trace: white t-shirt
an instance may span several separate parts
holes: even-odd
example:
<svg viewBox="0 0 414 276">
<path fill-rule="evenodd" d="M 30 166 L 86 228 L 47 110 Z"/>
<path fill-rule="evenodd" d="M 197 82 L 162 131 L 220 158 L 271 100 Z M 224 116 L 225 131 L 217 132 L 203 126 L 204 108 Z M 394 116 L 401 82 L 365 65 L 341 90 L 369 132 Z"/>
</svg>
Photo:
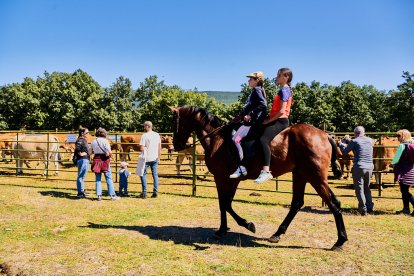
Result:
<svg viewBox="0 0 414 276">
<path fill-rule="evenodd" d="M 151 130 L 151 131 L 147 132 L 143 134 L 140 141 L 140 145 L 144 146 L 146 149 L 146 162 L 150 162 L 154 161 L 158 159 L 159 149 L 159 147 L 161 143 L 161 139 L 159 134 L 158 133 Z"/>
<path fill-rule="evenodd" d="M 96 154 L 105 154 L 109 152 L 110 150 L 110 146 L 109 141 L 102 137 L 97 137 L 96 139 L 92 141 L 91 145 L 92 151 Z M 98 144 L 99 142 L 99 146 Z"/>
</svg>

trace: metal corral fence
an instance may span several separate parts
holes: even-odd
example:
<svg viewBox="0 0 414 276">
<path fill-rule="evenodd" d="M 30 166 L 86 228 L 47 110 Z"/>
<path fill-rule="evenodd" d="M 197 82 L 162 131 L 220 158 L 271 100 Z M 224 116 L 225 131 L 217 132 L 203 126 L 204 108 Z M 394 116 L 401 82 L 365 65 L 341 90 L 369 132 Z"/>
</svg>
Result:
<svg viewBox="0 0 414 276">
<path fill-rule="evenodd" d="M 77 132 L 63 132 L 56 130 L 54 131 L 0 131 L 0 149 L 2 152 L 2 163 L 0 163 L 0 177 L 9 177 L 30 178 L 39 177 L 39 173 L 36 174 L 32 173 L 17 174 L 22 170 L 33 172 L 38 171 L 38 168 L 33 168 L 33 162 L 37 162 L 36 166 L 40 166 L 39 162 L 43 160 L 44 166 L 44 178 L 53 181 L 60 180 L 58 181 L 76 182 L 77 167 L 73 165 L 72 160 L 75 142 L 77 138 Z M 214 182 L 205 165 L 202 161 L 205 156 L 201 153 L 197 153 L 197 147 L 194 143 L 193 147 L 185 152 L 173 153 L 170 151 L 162 153 L 162 159 L 169 161 L 159 163 L 159 177 L 173 177 L 177 179 L 191 179 L 191 184 L 185 184 L 181 181 L 171 184 L 165 184 L 160 181 L 160 185 L 180 185 L 191 186 L 191 194 L 196 197 L 197 191 L 197 187 L 208 187 L 215 188 Z M 135 168 L 138 158 L 138 151 L 130 151 L 128 155 L 124 150 L 130 148 L 140 141 L 130 142 L 122 142 L 120 137 L 131 136 L 139 137 L 143 133 L 109 133 L 108 137 L 111 144 L 115 145 L 111 159 L 111 165 L 114 182 L 118 184 L 118 172 L 120 168 L 120 162 L 124 160 L 130 161 L 130 171 L 135 173 Z M 373 132 L 366 135 L 375 139 L 377 144 L 373 147 L 392 148 L 396 148 L 396 146 L 385 146 L 381 143 L 385 137 L 395 136 L 390 133 L 375 133 Z M 275 184 L 274 189 L 254 189 L 238 188 L 244 190 L 290 193 L 292 191 L 281 191 L 278 185 L 282 182 L 292 182 L 288 179 L 274 178 Z M 19 144 L 35 143 L 40 146 L 30 151 L 33 156 L 18 154 Z M 378 196 L 382 196 L 382 188 L 384 184 L 396 185 L 393 183 L 384 183 L 382 175 L 390 172 L 381 170 L 374 171 L 378 176 L 377 180 Z M 348 134 L 351 135 L 354 133 L 344 132 L 328 133 L 336 139 L 341 138 Z M 69 179 L 55 176 L 51 178 L 51 173 L 58 175 L 60 172 L 65 173 L 71 173 L 74 175 Z M 373 158 L 381 163 L 390 162 L 391 158 L 382 156 Z M 56 143 L 49 140 L 53 137 L 57 137 L 59 145 L 57 149 L 52 149 L 50 145 Z M 51 162 L 56 162 L 56 156 L 62 168 L 57 167 L 51 168 Z M 188 166 L 190 173 L 179 172 L 183 166 Z M 172 140 L 168 140 L 171 142 L 163 142 L 163 148 L 169 149 Z M 172 137 L 172 133 L 160 133 L 160 135 L 167 137 Z M 343 182 L 331 181 L 328 183 L 332 185 L 339 184 L 344 184 Z M 136 184 L 141 185 L 141 182 L 133 182 L 129 181 L 129 184 Z M 46 137 L 45 141 L 39 141 L 38 137 Z M 202 184 L 199 182 L 206 182 L 207 179 L 212 184 Z M 183 162 L 185 158 L 190 163 L 184 164 Z M 19 149 L 23 152 L 28 152 L 29 150 L 25 149 Z M 45 157 L 32 157 L 40 154 Z M 194 135 L 192 141 L 197 141 Z M 311 195 L 318 195 L 315 193 L 308 193 Z M 19 158 L 22 162 L 17 162 Z M 349 184 L 352 185 L 351 179 Z M 147 179 L 151 180 L 151 176 Z M 153 184 L 151 181 L 147 182 Z"/>
</svg>

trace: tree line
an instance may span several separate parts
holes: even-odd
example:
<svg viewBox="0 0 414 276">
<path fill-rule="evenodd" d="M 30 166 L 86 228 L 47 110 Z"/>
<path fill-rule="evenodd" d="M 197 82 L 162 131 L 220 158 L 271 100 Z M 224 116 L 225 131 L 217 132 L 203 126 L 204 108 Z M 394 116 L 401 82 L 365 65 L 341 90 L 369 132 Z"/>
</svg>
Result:
<svg viewBox="0 0 414 276">
<path fill-rule="evenodd" d="M 156 76 L 150 76 L 140 83 L 138 89 L 133 89 L 131 82 L 128 78 L 121 76 L 109 87 L 102 87 L 87 73 L 79 69 L 72 73 L 47 72 L 35 79 L 26 77 L 23 82 L 4 85 L 0 87 L 0 130 L 28 129 L 33 130 L 77 130 L 81 125 L 92 129 L 102 126 L 111 131 L 141 131 L 143 122 L 150 119 L 158 132 L 171 132 L 173 121 L 167 106 L 192 105 L 202 107 L 224 120 L 230 120 L 242 110 L 249 94 L 248 84 L 242 84 L 238 101 L 229 105 L 225 105 L 210 97 L 205 93 L 200 93 L 195 89 L 187 92 L 175 85 L 167 85 Z M 315 81 L 310 84 L 298 83 L 293 87 L 294 101 L 290 118 L 292 123 L 308 123 L 320 128 L 331 131 L 352 131 L 355 126 L 362 125 L 369 131 L 393 131 L 404 128 L 414 131 L 414 87 L 413 74 L 402 72 L 403 83 L 399 85 L 395 91 L 383 91 L 367 85 L 359 86 L 345 80 L 338 86 L 323 84 Z M 271 79 L 266 79 L 264 85 L 268 100 L 270 110 L 273 98 L 279 89 Z"/>
</svg>

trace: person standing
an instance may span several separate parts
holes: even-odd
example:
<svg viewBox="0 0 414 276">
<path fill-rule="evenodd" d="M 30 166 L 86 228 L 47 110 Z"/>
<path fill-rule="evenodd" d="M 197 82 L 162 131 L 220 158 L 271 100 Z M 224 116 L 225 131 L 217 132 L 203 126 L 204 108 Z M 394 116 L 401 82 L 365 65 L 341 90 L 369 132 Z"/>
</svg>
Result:
<svg viewBox="0 0 414 276">
<path fill-rule="evenodd" d="M 120 163 L 121 170 L 118 173 L 120 178 L 119 183 L 119 195 L 128 197 L 129 196 L 128 191 L 128 178 L 131 174 L 128 170 L 128 163 L 124 161 Z"/>
<path fill-rule="evenodd" d="M 96 138 L 91 144 L 91 148 L 94 155 L 92 166 L 92 170 L 95 174 L 96 180 L 96 194 L 98 197 L 98 201 L 102 201 L 102 191 L 101 174 L 104 173 L 105 178 L 108 190 L 111 200 L 115 200 L 119 199 L 115 192 L 112 178 L 112 174 L 110 166 L 110 162 L 111 150 L 110 145 L 107 139 L 106 140 L 107 133 L 105 129 L 100 127 L 96 131 Z"/>
<path fill-rule="evenodd" d="M 394 171 L 395 181 L 399 183 L 402 197 L 403 204 L 403 208 L 401 211 L 397 211 L 397 214 L 403 214 L 410 215 L 410 203 L 414 206 L 414 199 L 413 195 L 409 191 L 410 187 L 414 186 L 414 165 L 412 161 L 410 161 L 407 155 L 408 151 L 407 152 L 408 145 L 412 143 L 411 133 L 406 129 L 401 130 L 397 131 L 397 138 L 400 143 L 398 147 L 395 155 L 391 163 L 394 167 Z M 411 215 L 414 215 L 414 210 Z"/>
<path fill-rule="evenodd" d="M 339 146 L 343 155 L 345 155 L 352 150 L 354 154 L 354 164 L 352 170 L 353 181 L 356 194 L 358 201 L 358 210 L 361 215 L 364 216 L 368 213 L 373 213 L 374 204 L 372 198 L 370 187 L 370 181 L 374 167 L 373 160 L 373 140 L 370 138 L 365 136 L 365 130 L 363 126 L 357 126 L 354 130 L 355 139 L 349 139 L 349 144 L 341 143 Z"/>
<path fill-rule="evenodd" d="M 241 114 L 231 121 L 237 121 L 241 119 L 243 123 L 237 130 L 233 136 L 232 139 L 238 151 L 240 161 L 239 166 L 234 173 L 229 176 L 231 179 L 243 177 L 247 175 L 247 171 L 243 161 L 244 157 L 243 149 L 241 145 L 242 139 L 247 136 L 253 124 L 261 124 L 265 118 L 266 114 L 267 103 L 266 96 L 264 88 L 264 74 L 260 71 L 250 73 L 247 77 L 249 78 L 248 83 L 249 87 L 251 91 L 244 109 Z"/>
<path fill-rule="evenodd" d="M 140 177 L 142 185 L 142 192 L 140 197 L 144 199 L 147 198 L 147 182 L 146 177 L 149 166 L 151 169 L 154 185 L 152 198 L 156 198 L 158 195 L 158 187 L 159 183 L 158 176 L 158 165 L 160 160 L 161 154 L 161 140 L 160 136 L 157 132 L 153 131 L 153 123 L 147 120 L 144 124 L 144 130 L 145 132 L 142 136 L 139 143 L 140 147 L 140 151 L 145 154 L 145 166 L 143 174 Z"/>
<path fill-rule="evenodd" d="M 272 139 L 284 129 L 289 126 L 288 116 L 289 116 L 293 99 L 292 94 L 291 83 L 293 76 L 292 71 L 288 68 L 282 68 L 278 70 L 276 78 L 276 84 L 279 85 L 280 89 L 274 98 L 271 111 L 268 119 L 264 120 L 263 123 L 265 126 L 264 132 L 260 139 L 260 142 L 264 157 L 263 164 L 264 164 L 260 174 L 254 182 L 258 184 L 274 178 L 270 171 L 271 150 L 270 149 L 269 144 Z"/>
<path fill-rule="evenodd" d="M 86 128 L 82 128 L 79 130 L 79 134 L 75 144 L 75 149 L 74 153 L 77 157 L 77 162 L 76 162 L 78 169 L 77 182 L 76 180 L 77 188 L 77 198 L 86 198 L 85 187 L 85 179 L 89 168 L 90 158 L 90 150 L 88 146 L 87 139 L 86 139 L 89 134 L 89 130 Z"/>
</svg>

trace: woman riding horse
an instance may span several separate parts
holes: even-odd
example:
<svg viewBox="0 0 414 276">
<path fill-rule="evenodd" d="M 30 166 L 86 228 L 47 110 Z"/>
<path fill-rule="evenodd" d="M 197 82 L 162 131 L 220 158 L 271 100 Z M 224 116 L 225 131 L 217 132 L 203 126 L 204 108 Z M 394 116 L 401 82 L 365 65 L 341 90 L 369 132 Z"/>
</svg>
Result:
<svg viewBox="0 0 414 276">
<path fill-rule="evenodd" d="M 336 142 L 324 132 L 312 126 L 305 124 L 297 124 L 284 130 L 271 141 L 270 145 L 272 154 L 270 168 L 276 177 L 288 172 L 292 172 L 293 184 L 292 182 L 293 196 L 290 211 L 276 232 L 267 241 L 272 242 L 278 242 L 281 235 L 285 233 L 289 225 L 304 203 L 305 183 L 309 182 L 327 205 L 334 216 L 337 230 L 338 238 L 331 250 L 340 250 L 347 239 L 346 232 L 339 201 L 328 186 L 328 171 L 330 163 L 336 176 L 341 174 L 336 164 Z M 226 212 L 230 214 L 236 221 L 240 225 L 255 233 L 255 225 L 236 214 L 232 207 L 232 202 L 240 180 L 227 178 L 238 166 L 238 157 L 231 139 L 232 126 L 226 127 L 225 123 L 202 108 L 187 106 L 171 108 L 174 114 L 174 135 L 173 142 L 175 150 L 181 150 L 185 148 L 188 139 L 194 130 L 205 151 L 205 162 L 210 172 L 214 175 L 219 201 L 221 217 L 220 228 L 215 233 L 219 238 L 228 232 Z M 256 151 L 247 163 L 247 178 L 254 179 L 260 173 L 262 166 L 261 160 L 263 159 L 261 151 Z"/>
</svg>

